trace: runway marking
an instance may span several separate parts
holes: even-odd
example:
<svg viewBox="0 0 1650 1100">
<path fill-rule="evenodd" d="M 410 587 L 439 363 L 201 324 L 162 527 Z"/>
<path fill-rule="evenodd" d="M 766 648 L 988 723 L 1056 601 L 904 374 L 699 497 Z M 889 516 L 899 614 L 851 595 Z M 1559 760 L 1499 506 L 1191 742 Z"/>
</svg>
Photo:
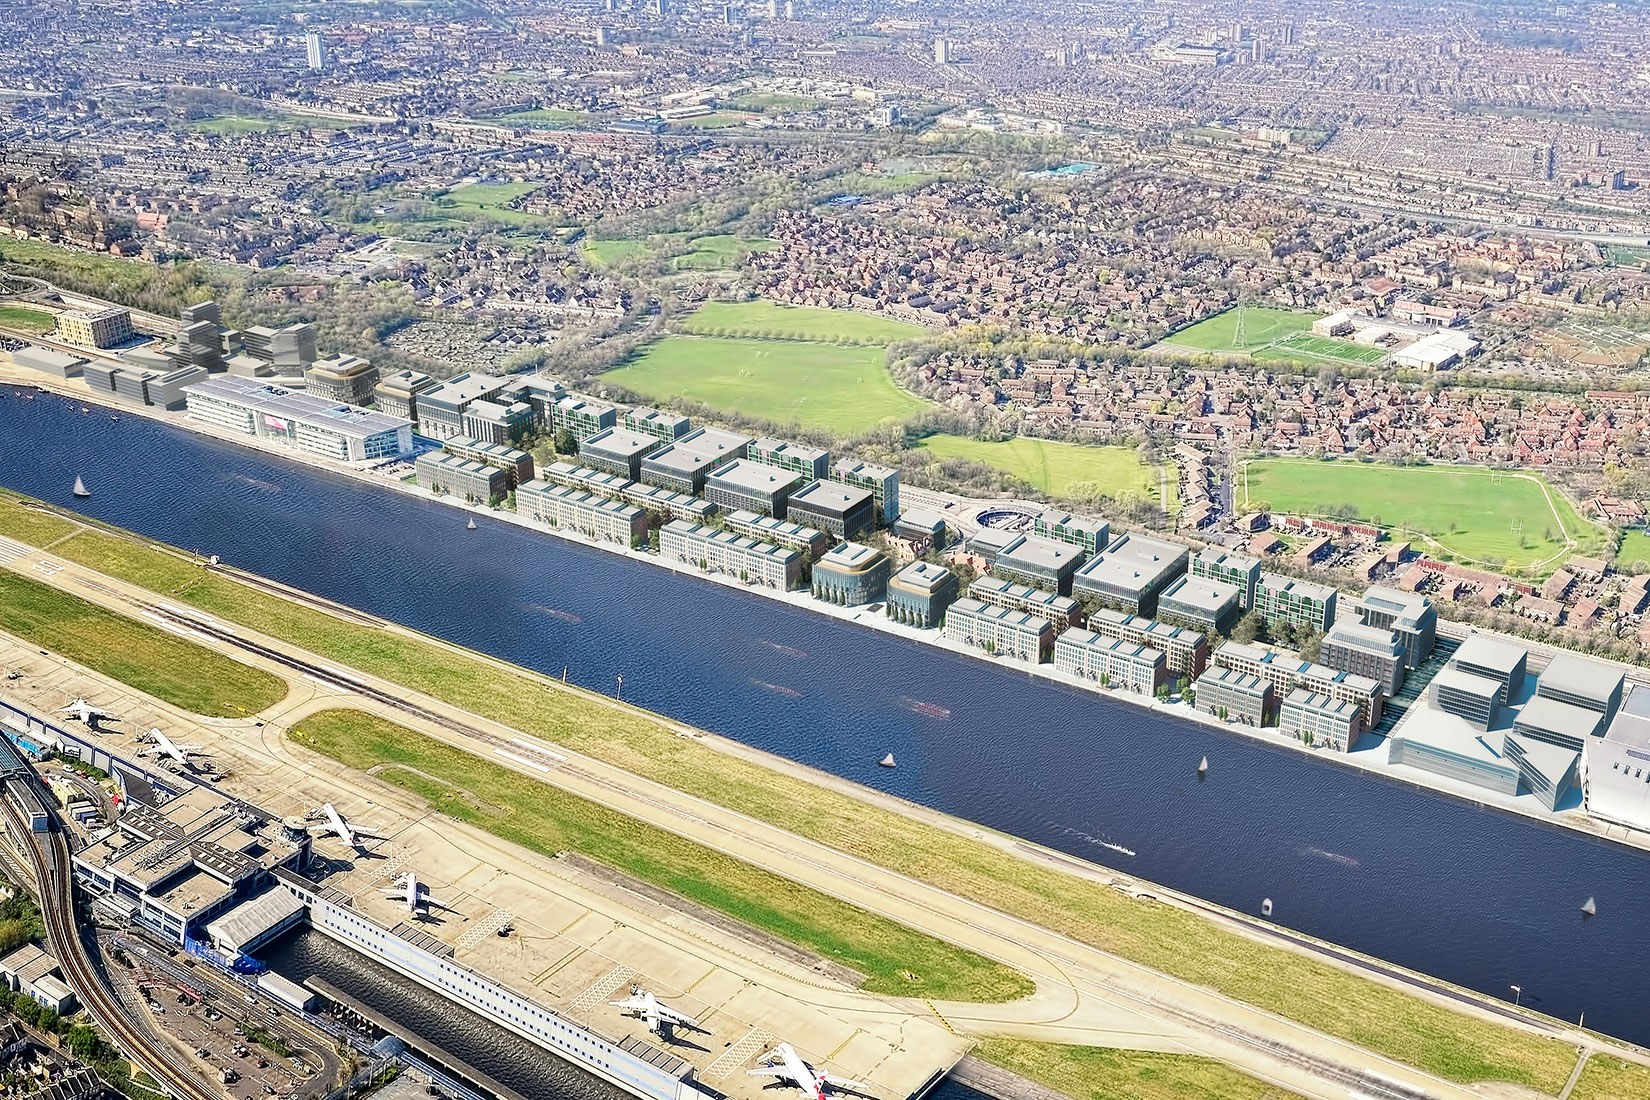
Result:
<svg viewBox="0 0 1650 1100">
<path fill-rule="evenodd" d="M 10 538 L 0 537 L 0 564 L 6 564 L 23 557 L 33 552 L 34 548 Z"/>
<path fill-rule="evenodd" d="M 511 742 L 517 745 L 543 755 L 554 759 L 559 762 L 564 762 L 568 760 L 566 756 L 548 749 L 541 745 L 519 737 L 511 737 Z"/>
<path fill-rule="evenodd" d="M 521 765 L 535 770 L 542 773 L 547 773 L 551 770 L 549 766 L 542 764 L 522 755 L 503 748 L 494 748 L 495 754 Z"/>
<path fill-rule="evenodd" d="M 574 1011 L 588 1011 L 620 989 L 636 975 L 635 969 L 619 964 L 575 997 L 570 1006 Z"/>
<path fill-rule="evenodd" d="M 36 563 L 35 569 L 42 574 L 49 577 L 55 576 L 64 569 L 62 564 L 53 560 L 47 559 L 43 559 Z"/>
<path fill-rule="evenodd" d="M 773 1036 L 762 1029 L 754 1027 L 722 1053 L 705 1071 L 707 1079 L 718 1080 L 730 1077 L 773 1040 Z"/>
<path fill-rule="evenodd" d="M 464 952 L 478 945 L 488 936 L 495 934 L 498 930 L 511 922 L 511 914 L 505 909 L 496 909 L 464 933 L 456 942 L 454 946 L 455 953 Z"/>
</svg>

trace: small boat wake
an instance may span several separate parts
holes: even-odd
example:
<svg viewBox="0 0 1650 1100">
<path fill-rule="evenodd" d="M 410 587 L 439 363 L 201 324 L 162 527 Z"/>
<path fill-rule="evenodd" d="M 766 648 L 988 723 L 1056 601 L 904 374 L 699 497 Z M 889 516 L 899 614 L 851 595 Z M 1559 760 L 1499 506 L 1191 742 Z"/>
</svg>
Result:
<svg viewBox="0 0 1650 1100">
<path fill-rule="evenodd" d="M 582 617 L 574 613 L 538 604 L 530 604 L 530 609 L 568 623 L 577 624 L 582 623 Z"/>
<path fill-rule="evenodd" d="M 1299 854 L 1317 857 L 1346 867 L 1357 868 L 1361 866 L 1360 862 L 1355 858 L 1316 847 L 1304 846 L 1298 849 Z"/>
<path fill-rule="evenodd" d="M 926 717 L 938 719 L 949 719 L 952 713 L 950 709 L 939 705 L 906 697 L 903 697 L 897 701 L 900 706 L 912 712 Z"/>
<path fill-rule="evenodd" d="M 757 679 L 752 677 L 749 681 L 752 685 L 789 698 L 802 698 L 802 692 L 793 688 Z"/>
<path fill-rule="evenodd" d="M 757 639 L 757 643 L 790 657 L 798 659 L 808 658 L 809 654 L 804 650 L 784 644 L 763 639 Z"/>
<path fill-rule="evenodd" d="M 247 485 L 264 492 L 279 493 L 283 491 L 282 487 L 273 483 L 241 474 L 231 474 L 229 480 Z"/>
<path fill-rule="evenodd" d="M 1095 846 L 1132 858 L 1137 856 L 1137 852 L 1124 846 L 1071 827 L 1058 826 L 1051 822 L 1050 824 L 1059 829 L 1062 835 L 1075 837 Z"/>
</svg>

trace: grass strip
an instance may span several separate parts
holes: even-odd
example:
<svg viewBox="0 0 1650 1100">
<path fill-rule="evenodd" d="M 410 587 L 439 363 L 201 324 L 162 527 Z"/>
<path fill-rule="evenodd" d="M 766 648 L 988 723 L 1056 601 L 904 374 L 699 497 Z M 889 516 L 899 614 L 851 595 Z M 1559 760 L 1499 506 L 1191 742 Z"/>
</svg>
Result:
<svg viewBox="0 0 1650 1100">
<path fill-rule="evenodd" d="M 979 1044 L 973 1055 L 1079 1100 L 1114 1100 L 1123 1096 L 1133 1100 L 1302 1100 L 1297 1094 L 1235 1070 L 1214 1059 L 1200 1056 L 1063 1045 L 1022 1040 L 992 1039 Z"/>
<path fill-rule="evenodd" d="M 990 1002 L 1012 1000 L 1032 993 L 1032 981 L 1008 967 L 667 831 L 379 717 L 347 708 L 310 715 L 291 735 L 296 742 L 362 772 L 385 763 L 404 766 L 380 771 L 379 778 L 419 795 L 440 812 L 544 855 L 573 850 L 865 974 L 868 991 L 897 995 Z"/>
<path fill-rule="evenodd" d="M 1507 1081 L 1557 1093 L 1574 1065 L 1574 1053 L 1568 1045 L 1453 1010 L 1306 955 L 1251 940 L 1178 908 L 1128 898 L 1114 890 L 1031 862 L 1006 858 L 999 849 L 676 736 L 673 728 L 637 710 L 621 709 L 538 677 L 397 632 L 361 626 L 199 568 L 178 554 L 134 538 L 87 531 L 54 547 L 54 553 L 235 622 L 256 624 L 259 630 L 339 663 L 394 682 L 885 866 L 1096 946 L 1458 1082 Z"/>
<path fill-rule="evenodd" d="M 286 683 L 275 675 L 245 665 L 162 630 L 107 611 L 83 599 L 15 573 L 0 570 L 0 629 L 183 709 L 206 716 L 236 716 L 261 710 L 286 697 Z"/>
<path fill-rule="evenodd" d="M 1571 1100 L 1644 1100 L 1650 1096 L 1650 1067 L 1628 1062 L 1609 1054 L 1595 1053 L 1589 1059 L 1570 1096 Z"/>
</svg>

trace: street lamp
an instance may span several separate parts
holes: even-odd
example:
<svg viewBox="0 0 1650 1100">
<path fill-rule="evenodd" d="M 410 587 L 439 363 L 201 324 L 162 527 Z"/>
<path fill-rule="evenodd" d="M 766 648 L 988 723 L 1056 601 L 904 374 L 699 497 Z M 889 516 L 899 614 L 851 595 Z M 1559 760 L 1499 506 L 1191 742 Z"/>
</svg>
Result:
<svg viewBox="0 0 1650 1100">
<path fill-rule="evenodd" d="M 1515 1007 L 1521 1003 L 1522 987 L 1516 984 L 1512 984 L 1508 987 L 1515 993 Z"/>
<path fill-rule="evenodd" d="M 622 701 L 622 692 L 623 678 L 621 673 L 617 678 L 616 699 Z"/>
</svg>

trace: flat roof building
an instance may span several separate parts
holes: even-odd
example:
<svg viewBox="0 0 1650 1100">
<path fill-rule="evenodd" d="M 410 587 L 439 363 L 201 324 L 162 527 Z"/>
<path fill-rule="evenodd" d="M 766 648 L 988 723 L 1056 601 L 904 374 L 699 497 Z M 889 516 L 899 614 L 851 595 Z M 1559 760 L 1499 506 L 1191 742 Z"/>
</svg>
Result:
<svg viewBox="0 0 1650 1100">
<path fill-rule="evenodd" d="M 656 486 L 631 482 L 620 487 L 617 496 L 649 512 L 671 519 L 679 519 L 703 525 L 720 511 L 716 503 Z M 612 475 L 590 470 L 590 474 L 612 479 Z M 610 492 L 608 488 L 599 486 L 591 491 Z"/>
<path fill-rule="evenodd" d="M 1406 674 L 1404 645 L 1393 631 L 1366 625 L 1343 623 L 1333 626 L 1323 638 L 1320 647 L 1320 661 L 1329 667 L 1371 678 L 1380 683 L 1388 697 L 1396 694 L 1403 684 Z"/>
<path fill-rule="evenodd" d="M 1182 575 L 1159 595 L 1157 616 L 1161 621 L 1187 626 L 1210 633 L 1228 634 L 1239 617 L 1242 589 L 1223 581 Z"/>
<path fill-rule="evenodd" d="M 789 496 L 801 484 L 801 475 L 739 459 L 718 467 L 705 478 L 704 496 L 725 510 L 744 510 L 785 518 Z"/>
<path fill-rule="evenodd" d="M 796 551 L 683 520 L 672 520 L 659 530 L 659 551 L 661 558 L 688 564 L 702 571 L 738 577 L 744 583 L 785 590 L 793 589 L 800 579 L 801 555 Z"/>
<path fill-rule="evenodd" d="M 945 615 L 943 631 L 946 638 L 990 653 L 1032 663 L 1043 662 L 1052 652 L 1056 635 L 1055 627 L 1045 619 L 1008 608 L 988 605 L 964 596 L 951 605 Z"/>
<path fill-rule="evenodd" d="M 649 534 L 649 519 L 641 507 L 567 486 L 536 480 L 519 486 L 516 499 L 518 514 L 556 529 L 568 529 L 598 541 L 629 546 L 645 545 Z"/>
<path fill-rule="evenodd" d="M 809 562 L 819 561 L 836 543 L 830 534 L 819 529 L 744 510 L 739 510 L 727 514 L 722 521 L 727 530 L 796 550 L 805 555 Z"/>
<path fill-rule="evenodd" d="M 501 445 L 513 444 L 526 436 L 533 428 L 535 416 L 531 405 L 524 401 L 505 400 L 501 390 L 500 400 L 480 400 L 470 403 L 461 416 L 461 427 L 464 434 L 488 442 Z"/>
<path fill-rule="evenodd" d="M 1522 736 L 1515 732 L 1504 736 L 1504 755 L 1517 767 L 1524 787 L 1552 811 L 1556 811 L 1576 780 L 1580 766 L 1580 752 Z"/>
<path fill-rule="evenodd" d="M 429 451 L 419 456 L 415 462 L 415 471 L 420 484 L 434 493 L 453 496 L 474 504 L 489 504 L 502 500 L 510 491 L 510 474 L 506 469 L 469 460 L 441 451 Z"/>
<path fill-rule="evenodd" d="M 1600 713 L 1606 722 L 1612 718 L 1621 700 L 1624 676 L 1620 668 L 1589 660 L 1567 653 L 1560 653 L 1554 657 L 1538 678 L 1536 692 L 1538 696 L 1572 704 Z"/>
<path fill-rule="evenodd" d="M 30 345 L 11 350 L 10 357 L 16 365 L 60 378 L 77 377 L 88 360 L 83 357 L 68 354 L 47 348 Z"/>
<path fill-rule="evenodd" d="M 918 509 L 907 509 L 901 513 L 891 527 L 892 533 L 897 537 L 921 546 L 928 546 L 942 550 L 946 543 L 946 520 L 940 513 Z"/>
<path fill-rule="evenodd" d="M 842 458 L 834 465 L 834 479 L 843 483 L 871 491 L 878 507 L 882 526 L 891 525 L 900 513 L 899 498 L 899 475 L 897 470 L 875 464 Z"/>
<path fill-rule="evenodd" d="M 1603 820 L 1642 830 L 1650 830 L 1650 688 L 1635 684 L 1601 738 L 1593 739 L 1586 744 L 1585 804 L 1588 812 Z"/>
<path fill-rule="evenodd" d="M 647 454 L 642 460 L 639 480 L 673 491 L 694 495 L 702 494 L 708 475 L 718 467 L 734 460 L 716 452 L 699 450 L 676 443 L 669 443 Z"/>
<path fill-rule="evenodd" d="M 1286 625 L 1295 629 L 1307 629 L 1320 634 L 1326 632 L 1335 620 L 1337 593 L 1333 587 L 1294 579 L 1262 570 L 1257 580 L 1253 607 L 1271 627 Z"/>
<path fill-rule="evenodd" d="M 938 564 L 918 560 L 910 563 L 891 578 L 887 584 L 885 614 L 896 622 L 927 629 L 937 627 L 943 619 L 946 611 L 959 597 L 959 579 L 951 570 Z"/>
<path fill-rule="evenodd" d="M 1366 591 L 1357 608 L 1364 626 L 1390 631 L 1398 638 L 1402 648 L 1404 668 L 1410 670 L 1419 668 L 1431 654 L 1435 640 L 1437 616 L 1432 602 L 1423 596 L 1384 586 L 1373 586 Z"/>
<path fill-rule="evenodd" d="M 1478 675 L 1451 665 L 1440 671 L 1432 680 L 1429 690 L 1429 700 L 1433 708 L 1457 716 L 1479 730 L 1486 730 L 1495 725 L 1504 699 L 1505 683 L 1495 678 Z"/>
<path fill-rule="evenodd" d="M 1605 722 L 1603 715 L 1598 711 L 1548 697 L 1537 695 L 1524 704 L 1514 718 L 1513 731 L 1525 739 L 1542 742 L 1576 752 L 1582 751 L 1588 740 L 1599 733 Z"/>
<path fill-rule="evenodd" d="M 405 419 L 328 401 L 252 379 L 220 376 L 205 379 L 184 388 L 190 418 L 227 430 L 264 439 L 319 456 L 344 461 L 357 462 L 392 458 L 412 451 L 412 425 Z"/>
<path fill-rule="evenodd" d="M 806 480 L 817 480 L 827 478 L 830 470 L 830 455 L 827 450 L 771 437 L 755 439 L 749 446 L 747 456 L 751 461 L 801 474 Z"/>
<path fill-rule="evenodd" d="M 312 362 L 303 371 L 307 392 L 327 400 L 364 407 L 373 404 L 375 389 L 379 381 L 379 369 L 368 360 L 359 356 L 339 354 Z"/>
<path fill-rule="evenodd" d="M 1260 677 L 1270 683 L 1281 697 L 1301 686 L 1335 699 L 1351 702 L 1359 708 L 1364 729 L 1374 728 L 1381 721 L 1385 696 L 1382 685 L 1372 678 L 1315 663 L 1262 646 L 1227 641 L 1214 652 L 1212 659 L 1213 664 Z"/>
<path fill-rule="evenodd" d="M 1523 647 L 1495 639 L 1475 632 L 1463 642 L 1452 657 L 1450 664 L 1464 672 L 1496 680 L 1502 685 L 1499 702 L 1503 706 L 1519 696 L 1524 686 L 1528 653 Z"/>
<path fill-rule="evenodd" d="M 114 347 L 134 338 L 135 334 L 129 309 L 111 307 L 97 310 L 71 310 L 59 314 L 56 319 L 56 330 L 59 340 L 85 347 L 103 349 Z"/>
<path fill-rule="evenodd" d="M 1194 705 L 1197 710 L 1212 714 L 1222 719 L 1257 727 L 1270 725 L 1276 709 L 1274 691 L 1271 684 L 1257 676 L 1246 674 L 1231 668 L 1212 666 L 1194 684 Z"/>
<path fill-rule="evenodd" d="M 1504 749 L 1504 737 L 1497 737 L 1493 743 L 1490 734 L 1481 733 L 1416 730 L 1411 722 L 1389 740 L 1389 763 L 1405 765 L 1452 778 L 1507 796 L 1516 795 L 1521 778 L 1517 761 L 1509 758 Z"/>
<path fill-rule="evenodd" d="M 745 458 L 754 439 L 749 436 L 712 427 L 700 427 L 685 434 L 676 440 L 677 445 L 708 455 L 716 456 L 725 461 Z"/>
<path fill-rule="evenodd" d="M 1185 571 L 1190 549 L 1185 546 L 1126 532 L 1111 542 L 1108 548 L 1079 569 L 1072 580 L 1071 593 L 1081 599 L 1086 599 L 1132 614 L 1155 615 L 1159 593 Z"/>
<path fill-rule="evenodd" d="M 1301 687 L 1291 690 L 1284 699 L 1279 711 L 1279 728 L 1282 733 L 1296 737 L 1311 745 L 1327 747 L 1336 751 L 1350 752 L 1363 728 L 1361 710 L 1351 702 Z"/>
<path fill-rule="evenodd" d="M 580 445 L 588 438 L 617 425 L 618 410 L 613 406 L 567 394 L 550 406 L 550 428 L 553 433 L 568 432 Z"/>
<path fill-rule="evenodd" d="M 1053 650 L 1053 663 L 1056 669 L 1070 675 L 1146 695 L 1153 695 L 1168 682 L 1167 659 L 1161 651 L 1137 643 L 1107 637 L 1083 628 L 1069 626 L 1056 638 Z"/>
<path fill-rule="evenodd" d="M 1020 584 L 1002 577 L 980 576 L 969 585 L 968 596 L 985 603 L 1030 613 L 1048 620 L 1059 630 L 1080 624 L 1082 617 L 1082 606 L 1072 598 L 1039 588 Z"/>
<path fill-rule="evenodd" d="M 1039 537 L 1070 544 L 1080 549 L 1085 558 L 1099 553 L 1107 547 L 1109 539 L 1109 525 L 1105 520 L 1089 517 L 1081 517 L 1065 512 L 1049 510 L 1038 513 L 1033 519 L 1032 533 Z"/>
<path fill-rule="evenodd" d="M 374 400 L 380 410 L 388 414 L 415 422 L 419 419 L 417 404 L 419 395 L 437 387 L 438 383 L 427 374 L 404 369 L 380 380 L 374 388 Z"/>
<path fill-rule="evenodd" d="M 990 566 L 992 575 L 1008 580 L 1041 587 L 1065 596 L 1071 595 L 1073 578 L 1084 559 L 1084 552 L 1071 544 L 1034 535 L 1021 537 L 1000 550 Z"/>
<path fill-rule="evenodd" d="M 511 488 L 534 479 L 534 463 L 530 454 L 508 446 L 486 442 L 469 437 L 459 436 L 443 440 L 443 450 L 460 458 L 505 469 L 509 475 Z"/>
<path fill-rule="evenodd" d="M 604 429 L 584 440 L 579 447 L 579 457 L 582 463 L 593 468 L 606 471 L 633 481 L 640 481 L 644 458 L 662 446 L 657 436 L 624 428 L 613 427 Z"/>
<path fill-rule="evenodd" d="M 826 480 L 816 480 L 792 492 L 786 501 L 786 516 L 793 521 L 818 527 L 842 539 L 852 539 L 874 531 L 876 526 L 876 504 L 870 490 Z"/>
<path fill-rule="evenodd" d="M 622 425 L 629 430 L 650 435 L 667 444 L 676 440 L 691 431 L 691 423 L 688 417 L 649 408 L 635 408 L 625 412 Z"/>
<path fill-rule="evenodd" d="M 1238 588 L 1240 611 L 1247 611 L 1254 607 L 1256 592 L 1260 579 L 1261 571 L 1259 559 L 1230 553 L 1213 548 L 1206 548 L 1191 556 L 1188 563 L 1188 574 L 1194 578 L 1221 582 Z"/>
<path fill-rule="evenodd" d="M 1191 629 L 1121 612 L 1107 608 L 1097 610 L 1087 617 L 1086 627 L 1102 635 L 1146 645 L 1166 653 L 1168 671 L 1177 678 L 1194 679 L 1206 669 L 1209 657 L 1208 643 L 1204 635 Z"/>
<path fill-rule="evenodd" d="M 812 593 L 816 598 L 841 606 L 854 606 L 882 601 L 885 597 L 891 572 L 891 562 L 881 550 L 853 542 L 843 542 L 829 551 L 813 564 L 811 576 Z"/>
<path fill-rule="evenodd" d="M 506 387 L 508 380 L 499 376 L 477 372 L 467 372 L 417 393 L 418 433 L 436 439 L 444 439 L 451 436 L 476 434 L 465 429 L 463 416 L 474 402 L 493 399 Z"/>
</svg>

